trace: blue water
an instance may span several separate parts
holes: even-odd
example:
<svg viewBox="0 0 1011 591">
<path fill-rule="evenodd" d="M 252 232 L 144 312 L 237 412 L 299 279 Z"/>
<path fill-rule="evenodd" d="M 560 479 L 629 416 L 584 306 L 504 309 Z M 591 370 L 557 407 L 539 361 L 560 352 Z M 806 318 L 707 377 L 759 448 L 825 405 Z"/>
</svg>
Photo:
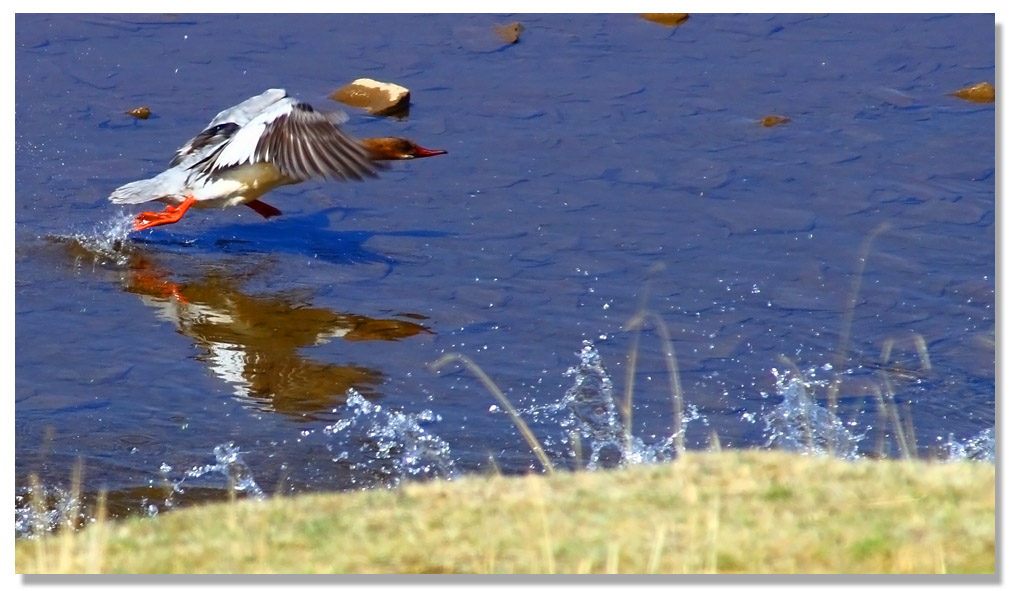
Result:
<svg viewBox="0 0 1011 591">
<path fill-rule="evenodd" d="M 538 459 L 474 375 L 451 363 L 438 374 L 428 366 L 448 352 L 470 356 L 528 418 L 560 466 L 572 461 L 564 426 L 532 415 L 566 395 L 585 339 L 593 343 L 618 395 L 624 396 L 628 352 L 635 338 L 625 323 L 643 307 L 661 318 L 670 332 L 686 403 L 686 447 L 706 448 L 714 432 L 724 447 L 758 447 L 770 443 L 760 417 L 783 399 L 774 371 L 817 368 L 839 378 L 839 416 L 874 454 L 882 424 L 876 400 L 886 378 L 915 433 L 918 455 L 929 456 L 949 441 L 966 441 L 995 424 L 995 105 L 964 102 L 948 93 L 995 77 L 993 15 L 695 15 L 675 29 L 629 15 L 17 16 L 15 22 L 15 373 L 16 484 L 23 487 L 33 473 L 48 485 L 66 487 L 76 460 L 84 459 L 84 492 L 110 491 L 120 514 L 139 512 L 190 469 L 214 462 L 214 448 L 232 443 L 264 492 L 358 488 L 390 480 L 354 459 L 374 452 L 369 441 L 328 437 L 323 431 L 349 415 L 348 388 L 391 412 L 434 414 L 423 428 L 448 449 L 457 472 L 538 470 Z M 392 166 L 379 180 L 349 184 L 312 182 L 276 190 L 265 199 L 285 214 L 268 222 L 246 208 L 190 211 L 180 223 L 131 236 L 118 246 L 106 238 L 142 209 L 108 204 L 108 194 L 121 184 L 161 172 L 176 150 L 222 109 L 273 86 L 325 109 L 340 109 L 327 95 L 359 76 L 397 83 L 412 90 L 407 119 L 376 118 L 349 108 L 348 131 L 359 137 L 397 135 L 450 154 Z M 661 338 L 653 321 L 641 336 L 635 375 L 633 431 L 644 441 L 664 442 L 673 432 L 671 393 Z M 518 43 L 506 46 L 490 29 L 516 20 L 525 28 Z M 875 231 L 852 310 L 847 314 L 865 243 Z M 791 118 L 788 124 L 767 128 L 757 122 L 772 113 Z M 123 113 L 143 104 L 153 113 L 146 121 Z M 885 454 L 899 454 L 892 434 L 885 432 Z M 210 497 L 228 485 L 205 477 Z"/>
</svg>

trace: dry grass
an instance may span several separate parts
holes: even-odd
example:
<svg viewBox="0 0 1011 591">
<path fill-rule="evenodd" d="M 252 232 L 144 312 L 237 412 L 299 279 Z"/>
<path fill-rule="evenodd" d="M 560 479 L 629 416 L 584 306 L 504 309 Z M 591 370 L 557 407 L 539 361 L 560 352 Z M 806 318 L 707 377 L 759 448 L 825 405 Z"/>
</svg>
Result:
<svg viewBox="0 0 1011 591">
<path fill-rule="evenodd" d="M 917 461 L 843 461 L 773 452 L 725 452 L 687 454 L 672 464 L 633 467 L 622 470 L 521 477 L 468 477 L 457 481 L 407 485 L 397 491 L 373 491 L 227 503 L 182 510 L 154 518 L 95 524 L 78 533 L 16 542 L 15 562 L 18 573 L 106 572 L 111 573 L 889 573 L 995 573 L 995 466 L 975 463 L 933 464 Z"/>
</svg>

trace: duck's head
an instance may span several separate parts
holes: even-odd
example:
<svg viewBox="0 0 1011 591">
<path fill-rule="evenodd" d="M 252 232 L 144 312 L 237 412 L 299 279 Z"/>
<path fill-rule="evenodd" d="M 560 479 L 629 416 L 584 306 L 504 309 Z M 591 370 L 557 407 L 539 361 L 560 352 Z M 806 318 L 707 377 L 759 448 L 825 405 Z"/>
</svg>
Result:
<svg viewBox="0 0 1011 591">
<path fill-rule="evenodd" d="M 430 149 L 424 148 L 413 142 L 404 138 L 388 137 L 381 138 L 366 138 L 360 142 L 369 149 L 374 160 L 399 160 L 421 158 L 445 154 L 445 150 Z"/>
</svg>

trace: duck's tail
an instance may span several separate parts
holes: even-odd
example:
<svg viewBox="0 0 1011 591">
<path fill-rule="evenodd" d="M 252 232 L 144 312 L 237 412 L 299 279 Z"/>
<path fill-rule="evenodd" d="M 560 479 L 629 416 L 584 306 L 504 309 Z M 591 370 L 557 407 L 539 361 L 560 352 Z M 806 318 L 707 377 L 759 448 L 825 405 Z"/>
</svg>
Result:
<svg viewBox="0 0 1011 591">
<path fill-rule="evenodd" d="M 126 184 L 118 188 L 109 196 L 109 200 L 114 203 L 121 204 L 131 204 L 148 202 L 157 199 L 157 197 L 152 190 L 152 181 L 155 179 L 145 179 Z"/>
<path fill-rule="evenodd" d="M 109 197 L 110 202 L 121 204 L 134 204 L 167 199 L 181 199 L 180 192 L 185 183 L 185 178 L 175 178 L 174 169 L 170 169 L 155 177 L 128 183 L 116 189 Z"/>
</svg>

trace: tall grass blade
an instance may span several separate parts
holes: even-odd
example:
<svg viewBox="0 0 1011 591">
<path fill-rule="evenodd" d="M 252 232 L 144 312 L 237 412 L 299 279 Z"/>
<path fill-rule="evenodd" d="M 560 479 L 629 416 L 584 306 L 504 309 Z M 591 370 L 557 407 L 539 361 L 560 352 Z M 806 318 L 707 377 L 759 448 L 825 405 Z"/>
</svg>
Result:
<svg viewBox="0 0 1011 591">
<path fill-rule="evenodd" d="M 631 347 L 629 352 L 626 366 L 625 387 L 624 400 L 620 408 L 623 415 L 626 447 L 631 438 L 633 418 L 633 408 L 632 404 L 636 369 L 638 358 L 642 324 L 640 323 L 636 326 L 632 326 L 632 320 L 626 325 L 626 329 L 634 330 Z M 641 312 L 632 318 L 640 318 Z"/>
<path fill-rule="evenodd" d="M 525 439 L 528 445 L 538 458 L 544 469 L 549 474 L 554 472 L 553 467 L 543 448 L 529 427 L 506 397 L 497 386 L 483 370 L 467 356 L 459 353 L 447 353 L 431 364 L 432 369 L 437 371 L 449 362 L 456 361 L 462 364 L 478 378 L 506 410 L 510 417 Z"/>
<path fill-rule="evenodd" d="M 103 572 L 104 564 L 104 553 L 106 536 L 107 506 L 107 492 L 103 490 L 99 493 L 96 505 L 96 513 L 94 523 L 87 529 L 89 536 L 89 543 L 87 551 L 86 567 L 89 573 L 95 574 Z"/>
<path fill-rule="evenodd" d="M 620 407 L 625 423 L 625 437 L 626 451 L 630 451 L 633 420 L 633 402 L 634 382 L 641 336 L 641 324 L 636 328 L 631 328 L 631 321 L 626 325 L 625 330 L 635 330 L 626 368 L 625 391 L 624 402 Z M 639 304 L 634 319 L 645 315 L 653 276 L 665 269 L 665 264 L 661 262 L 655 262 L 649 268 L 639 296 Z"/>
<path fill-rule="evenodd" d="M 572 443 L 572 449 L 576 472 L 582 469 L 582 445 L 581 443 L 582 439 L 578 430 L 572 430 L 569 434 L 569 438 Z"/>
<path fill-rule="evenodd" d="M 659 570 L 659 566 L 666 535 L 667 529 L 665 525 L 661 525 L 658 529 L 651 551 L 646 572 L 648 574 L 656 574 Z"/>
<path fill-rule="evenodd" d="M 33 473 L 29 477 L 29 488 L 31 492 L 30 504 L 31 506 L 33 523 L 31 527 L 34 532 L 33 538 L 35 565 L 35 572 L 44 573 L 49 572 L 47 558 L 49 554 L 45 514 L 46 510 L 45 503 L 42 493 L 42 483 L 37 474 Z"/>
<path fill-rule="evenodd" d="M 932 365 L 924 337 L 918 333 L 914 333 L 913 337 L 921 363 L 921 370 L 928 371 L 932 369 Z"/>
<path fill-rule="evenodd" d="M 676 356 L 672 343 L 671 335 L 665 321 L 656 312 L 644 311 L 633 316 L 626 324 L 626 330 L 636 330 L 636 339 L 644 327 L 647 319 L 651 319 L 658 331 L 664 353 L 664 357 L 667 370 L 672 400 L 675 444 L 676 451 L 679 456 L 683 454 L 685 449 L 683 426 L 683 392 L 680 379 Z M 629 409 L 629 417 L 631 413 L 631 391 L 627 389 L 627 394 L 626 404 Z M 630 423 L 627 428 L 630 434 Z M 626 380 L 631 383 L 632 378 Z M 630 369 L 633 363 L 629 363 Z"/>
<path fill-rule="evenodd" d="M 884 222 L 876 227 L 865 240 L 861 249 L 858 265 L 844 311 L 839 341 L 834 362 L 834 366 L 837 372 L 841 370 L 848 358 L 849 343 L 855 309 L 872 243 L 879 235 L 890 228 L 889 222 Z M 828 392 L 829 409 L 834 415 L 837 411 L 837 403 L 838 389 L 840 385 L 840 378 L 836 377 L 830 385 Z"/>
</svg>

